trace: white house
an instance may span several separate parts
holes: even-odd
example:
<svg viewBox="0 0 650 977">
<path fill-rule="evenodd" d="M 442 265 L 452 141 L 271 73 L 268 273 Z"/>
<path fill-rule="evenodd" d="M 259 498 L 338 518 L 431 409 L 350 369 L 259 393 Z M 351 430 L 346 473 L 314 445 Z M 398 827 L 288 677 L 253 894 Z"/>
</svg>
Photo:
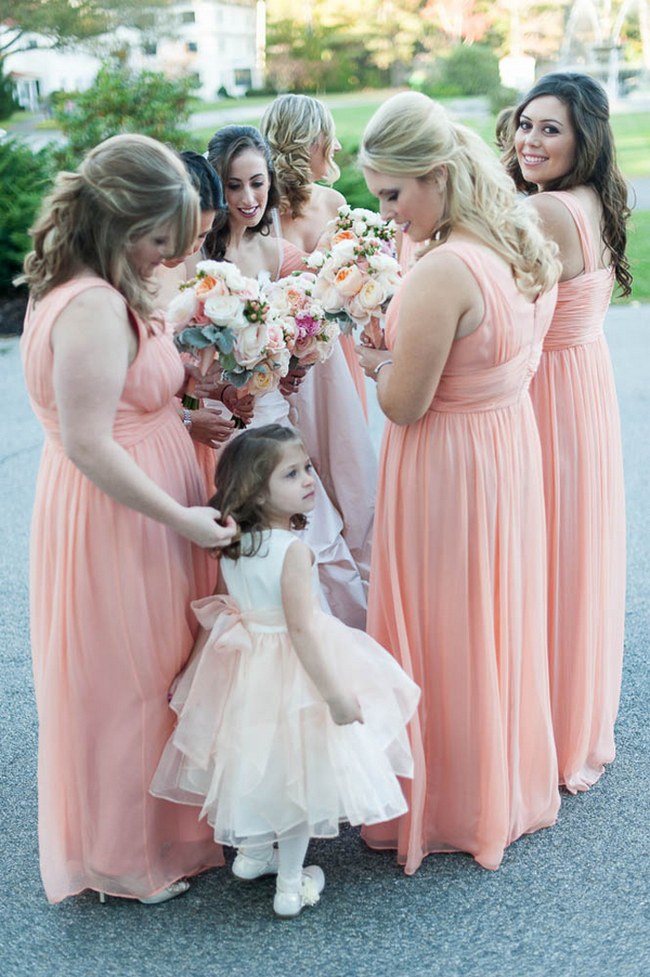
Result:
<svg viewBox="0 0 650 977">
<path fill-rule="evenodd" d="M 138 70 L 160 71 L 173 78 L 193 72 L 199 80 L 198 94 L 205 99 L 215 99 L 221 89 L 232 95 L 243 95 L 249 88 L 262 87 L 264 76 L 265 23 L 265 0 L 180 0 L 171 7 L 173 36 L 163 33 L 153 42 L 132 30 L 121 29 L 112 40 L 127 43 L 130 49 L 129 62 Z M 96 56 L 97 40 L 92 47 L 79 45 L 61 50 L 51 49 L 46 38 L 33 35 L 27 38 L 29 49 L 6 56 L 5 70 L 15 81 L 19 103 L 29 109 L 35 109 L 40 101 L 55 91 L 79 91 L 91 86 L 102 59 Z M 11 29 L 0 25 L 0 36 Z M 106 49 L 111 49 L 107 38 Z"/>
</svg>

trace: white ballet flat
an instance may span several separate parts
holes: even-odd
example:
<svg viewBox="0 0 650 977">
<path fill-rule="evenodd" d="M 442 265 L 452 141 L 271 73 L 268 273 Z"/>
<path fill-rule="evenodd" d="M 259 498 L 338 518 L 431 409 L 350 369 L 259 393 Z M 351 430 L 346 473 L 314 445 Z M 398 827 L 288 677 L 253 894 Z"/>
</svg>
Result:
<svg viewBox="0 0 650 977">
<path fill-rule="evenodd" d="M 138 899 L 141 904 L 148 905 L 157 905 L 168 901 L 187 892 L 190 887 L 190 883 L 185 880 L 178 880 L 160 892 L 152 896 Z M 106 893 L 99 891 L 99 903 L 106 904 Z"/>
<path fill-rule="evenodd" d="M 238 879 L 244 881 L 251 881 L 269 875 L 277 875 L 278 869 L 278 850 L 273 848 L 268 858 L 260 859 L 239 852 L 232 863 L 232 874 Z"/>
<path fill-rule="evenodd" d="M 273 908 L 276 915 L 281 918 L 292 918 L 297 916 L 304 906 L 312 906 L 318 903 L 325 884 L 325 877 L 321 868 L 317 866 L 309 866 L 303 869 L 301 881 L 298 888 L 284 889 L 279 879 L 273 904 Z"/>
</svg>

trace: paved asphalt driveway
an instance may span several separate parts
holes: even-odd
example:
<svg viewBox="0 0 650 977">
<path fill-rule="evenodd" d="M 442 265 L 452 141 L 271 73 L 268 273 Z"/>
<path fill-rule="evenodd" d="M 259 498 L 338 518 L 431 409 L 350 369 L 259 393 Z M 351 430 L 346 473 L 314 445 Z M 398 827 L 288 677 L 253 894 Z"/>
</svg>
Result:
<svg viewBox="0 0 650 977">
<path fill-rule="evenodd" d="M 3 760 L 0 805 L 0 977 L 613 977 L 650 976 L 650 841 L 650 726 L 648 722 L 650 562 L 649 308 L 615 307 L 608 316 L 608 328 L 621 402 L 628 490 L 629 560 L 626 661 L 618 735 L 618 758 L 599 784 L 587 794 L 563 799 L 558 825 L 511 845 L 498 873 L 485 872 L 464 854 L 430 856 L 416 875 L 406 879 L 389 854 L 373 854 L 363 847 L 355 830 L 347 829 L 335 841 L 314 843 L 310 855 L 324 867 L 328 883 L 321 904 L 293 921 L 278 922 L 271 911 L 272 880 L 243 885 L 221 869 L 200 877 L 185 897 L 155 908 L 113 899 L 103 907 L 89 894 L 48 907 L 39 880 L 36 829 L 36 721 L 30 673 L 27 595 L 27 556 L 29 517 L 42 436 L 24 397 L 16 339 L 0 341 L 0 377 L 4 403 L 0 415 L 0 736 Z M 382 425 L 374 413 L 373 432 Z"/>
</svg>

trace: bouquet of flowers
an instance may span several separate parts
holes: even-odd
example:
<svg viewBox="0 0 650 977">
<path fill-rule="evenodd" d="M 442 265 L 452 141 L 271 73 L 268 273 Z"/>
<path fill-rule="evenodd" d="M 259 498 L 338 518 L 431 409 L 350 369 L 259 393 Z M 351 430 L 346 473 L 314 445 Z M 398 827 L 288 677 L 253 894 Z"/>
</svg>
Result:
<svg viewBox="0 0 650 977">
<path fill-rule="evenodd" d="M 201 373 L 205 374 L 213 361 L 218 360 L 225 380 L 238 389 L 254 395 L 259 395 L 277 387 L 281 378 L 288 373 L 291 354 L 284 339 L 284 334 L 271 319 L 269 305 L 263 296 L 257 281 L 244 277 L 236 266 L 229 262 L 202 261 L 197 266 L 196 276 L 181 285 L 179 293 L 171 302 L 166 313 L 166 321 L 174 329 L 176 346 L 182 351 L 190 352 L 198 358 Z M 189 392 L 183 402 L 190 409 L 198 407 L 198 400 Z"/>
<path fill-rule="evenodd" d="M 378 214 L 362 208 L 351 208 L 347 205 L 338 208 L 338 216 L 329 224 L 331 232 L 328 247 L 323 251 L 316 251 L 306 259 L 306 265 L 318 271 L 314 295 L 321 304 L 327 315 L 338 320 L 344 333 L 350 334 L 357 325 L 369 333 L 382 333 L 379 324 L 387 306 L 399 283 L 400 269 L 395 254 L 395 228 L 393 224 L 384 222 Z M 381 335 L 370 338 L 379 340 Z"/>
<path fill-rule="evenodd" d="M 264 288 L 263 294 L 270 306 L 270 323 L 281 328 L 285 344 L 291 355 L 290 369 L 300 366 L 306 366 L 325 361 L 332 353 L 340 332 L 338 324 L 327 316 L 321 305 L 315 298 L 316 276 L 311 273 L 298 271 L 275 282 L 269 282 Z"/>
</svg>

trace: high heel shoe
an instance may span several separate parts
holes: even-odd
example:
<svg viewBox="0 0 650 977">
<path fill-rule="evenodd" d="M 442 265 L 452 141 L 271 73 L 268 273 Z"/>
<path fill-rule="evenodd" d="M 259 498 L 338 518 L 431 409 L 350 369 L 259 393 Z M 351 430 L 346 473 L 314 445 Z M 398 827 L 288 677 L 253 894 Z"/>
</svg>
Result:
<svg viewBox="0 0 650 977">
<path fill-rule="evenodd" d="M 187 892 L 190 887 L 190 883 L 186 880 L 178 880 L 167 887 L 160 892 L 152 896 L 138 899 L 141 904 L 148 905 L 157 905 L 168 901 Z M 100 904 L 106 904 L 106 893 L 99 891 L 99 900 Z"/>
</svg>

